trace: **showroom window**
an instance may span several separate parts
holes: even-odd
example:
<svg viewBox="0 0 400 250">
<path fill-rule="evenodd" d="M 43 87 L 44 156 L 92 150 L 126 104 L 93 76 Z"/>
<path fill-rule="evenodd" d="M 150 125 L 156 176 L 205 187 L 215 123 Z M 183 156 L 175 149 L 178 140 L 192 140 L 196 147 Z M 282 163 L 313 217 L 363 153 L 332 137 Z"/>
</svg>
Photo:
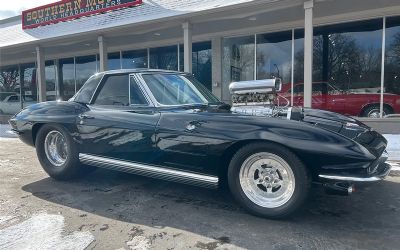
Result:
<svg viewBox="0 0 400 250">
<path fill-rule="evenodd" d="M 380 111 L 383 111 L 382 116 L 399 113 L 400 102 L 397 97 L 400 91 L 400 77 L 398 73 L 400 69 L 400 45 L 400 17 L 386 17 L 385 72 L 381 72 L 382 62 L 383 19 L 377 19 L 314 27 L 313 76 L 312 107 L 329 110 L 348 115 L 377 118 L 381 115 Z M 279 104 L 284 105 L 289 102 L 296 106 L 302 106 L 304 102 L 303 82 L 304 62 L 304 29 L 296 29 L 296 30 L 266 34 L 259 34 L 251 36 L 230 38 L 225 38 L 223 42 L 223 89 L 222 97 L 223 101 L 230 101 L 230 96 L 228 88 L 230 82 L 257 79 L 279 77 L 283 80 L 284 86 L 280 95 Z M 380 103 L 383 96 L 384 104 Z M 256 53 L 256 61 L 253 60 Z M 384 76 L 384 81 L 380 80 Z"/>
<path fill-rule="evenodd" d="M 152 48 L 150 50 L 150 68 L 155 69 L 175 70 L 176 72 L 178 69 L 178 52 L 177 45 L 173 45 L 171 46 Z"/>
<path fill-rule="evenodd" d="M 72 97 L 75 93 L 76 92 L 75 79 L 75 73 L 74 58 L 66 58 L 64 59 L 60 59 L 59 62 L 58 71 L 59 77 L 58 75 L 59 81 L 59 90 L 60 96 L 62 100 L 67 100 Z"/>
<path fill-rule="evenodd" d="M 383 115 L 394 114 L 400 114 L 400 17 L 393 17 L 389 18 L 386 18 L 386 35 L 385 52 L 384 83 L 383 108 Z"/>
<path fill-rule="evenodd" d="M 222 68 L 223 84 L 222 97 L 223 101 L 230 101 L 230 95 L 228 87 L 230 83 L 236 81 L 253 80 L 255 77 L 254 73 L 255 71 L 255 39 L 254 35 L 252 36 L 229 38 L 223 39 L 223 51 Z"/>
<path fill-rule="evenodd" d="M 84 56 L 76 57 L 76 89 L 79 90 L 89 77 L 96 73 L 97 69 L 96 55 L 90 55 L 88 56 Z"/>
<path fill-rule="evenodd" d="M 50 60 L 45 62 L 45 67 L 46 87 L 46 100 L 48 101 L 52 101 L 56 100 L 57 93 L 56 82 L 56 72 L 55 67 L 54 60 Z"/>
<path fill-rule="evenodd" d="M 0 115 L 12 115 L 16 113 L 21 109 L 21 105 L 20 101 L 15 102 L 13 99 L 17 98 L 19 101 L 20 91 L 20 74 L 18 65 L 14 65 L 12 66 L 8 66 L 0 68 L 0 105 L 1 103 L 0 110 Z"/>
<path fill-rule="evenodd" d="M 143 49 L 141 50 L 123 51 L 122 54 L 122 68 L 125 69 L 145 68 L 148 68 L 148 53 L 147 49 Z"/>
<path fill-rule="evenodd" d="M 284 31 L 286 32 L 281 32 L 265 34 L 260 34 L 256 36 L 256 54 L 257 58 L 256 71 L 256 79 L 262 79 L 281 78 L 285 89 L 291 89 L 292 49 L 292 31 Z M 290 104 L 291 101 L 290 96 L 290 91 L 280 95 L 279 100 L 279 105 L 285 106 Z"/>
<path fill-rule="evenodd" d="M 108 62 L 107 69 L 110 70 L 114 70 L 121 69 L 121 60 L 120 56 L 121 56 L 120 52 L 114 52 L 112 53 L 108 53 Z"/>
<path fill-rule="evenodd" d="M 36 67 L 35 63 L 27 63 L 29 64 L 24 64 L 20 65 L 21 83 L 22 106 L 23 108 L 29 106 L 29 105 L 37 102 L 37 97 L 38 91 L 37 93 L 36 74 Z"/>
<path fill-rule="evenodd" d="M 368 117 L 379 117 L 381 82 L 382 23 L 382 19 L 371 20 L 319 27 L 315 28 L 314 35 L 313 76 L 313 80 L 314 84 L 320 82 L 328 82 L 334 89 L 334 90 L 322 95 L 317 91 L 313 91 L 313 99 L 312 104 L 314 108 L 326 109 L 348 115 Z"/>
<path fill-rule="evenodd" d="M 199 42 L 193 43 L 192 48 L 192 72 L 196 79 L 204 85 L 207 89 L 212 90 L 212 54 L 211 41 L 206 41 L 204 42 Z M 184 70 L 184 48 L 182 44 L 180 44 L 180 51 L 179 55 L 180 61 L 179 60 L 180 66 L 180 71 L 183 72 Z"/>
</svg>

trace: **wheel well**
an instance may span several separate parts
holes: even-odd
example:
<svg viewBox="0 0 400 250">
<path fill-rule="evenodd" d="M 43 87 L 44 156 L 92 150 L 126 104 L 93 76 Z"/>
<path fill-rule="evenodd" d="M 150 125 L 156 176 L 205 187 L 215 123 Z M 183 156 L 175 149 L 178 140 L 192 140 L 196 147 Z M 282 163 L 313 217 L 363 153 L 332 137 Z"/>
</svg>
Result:
<svg viewBox="0 0 400 250">
<path fill-rule="evenodd" d="M 32 137 L 33 145 L 35 145 L 36 137 L 37 134 L 39 130 L 44 124 L 45 123 L 37 123 L 33 125 L 32 130 Z"/>
<path fill-rule="evenodd" d="M 275 144 L 285 148 L 290 151 L 294 154 L 305 164 L 305 163 L 301 157 L 292 150 L 286 146 L 282 144 L 266 140 L 260 139 L 255 139 L 251 140 L 245 140 L 237 142 L 232 145 L 226 149 L 221 158 L 220 166 L 218 170 L 218 175 L 220 182 L 223 186 L 227 186 L 227 171 L 231 160 L 234 154 L 241 148 L 249 144 L 261 142 Z"/>
</svg>

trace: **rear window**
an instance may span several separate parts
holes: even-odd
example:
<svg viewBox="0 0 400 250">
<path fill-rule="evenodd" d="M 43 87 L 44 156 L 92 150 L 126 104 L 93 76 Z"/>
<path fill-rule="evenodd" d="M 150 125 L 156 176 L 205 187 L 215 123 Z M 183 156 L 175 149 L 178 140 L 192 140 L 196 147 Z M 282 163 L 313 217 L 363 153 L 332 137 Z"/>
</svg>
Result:
<svg viewBox="0 0 400 250">
<path fill-rule="evenodd" d="M 88 79 L 86 82 L 78 92 L 75 97 L 74 100 L 74 101 L 84 103 L 90 103 L 90 101 L 99 83 L 99 82 L 103 76 L 103 74 L 97 74 L 99 75 L 95 75 Z"/>
</svg>

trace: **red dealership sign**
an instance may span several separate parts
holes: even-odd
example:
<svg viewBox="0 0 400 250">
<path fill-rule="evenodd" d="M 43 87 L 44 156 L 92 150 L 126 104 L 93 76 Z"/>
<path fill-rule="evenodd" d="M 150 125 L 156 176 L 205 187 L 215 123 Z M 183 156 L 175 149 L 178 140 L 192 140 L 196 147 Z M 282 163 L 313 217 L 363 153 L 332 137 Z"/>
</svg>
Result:
<svg viewBox="0 0 400 250">
<path fill-rule="evenodd" d="M 120 8 L 128 7 L 137 5 L 142 4 L 142 0 L 63 0 L 58 2 L 27 10 L 22 12 L 22 23 L 23 29 L 28 29 L 57 22 L 69 20 L 98 13 L 102 13 L 108 11 Z"/>
</svg>

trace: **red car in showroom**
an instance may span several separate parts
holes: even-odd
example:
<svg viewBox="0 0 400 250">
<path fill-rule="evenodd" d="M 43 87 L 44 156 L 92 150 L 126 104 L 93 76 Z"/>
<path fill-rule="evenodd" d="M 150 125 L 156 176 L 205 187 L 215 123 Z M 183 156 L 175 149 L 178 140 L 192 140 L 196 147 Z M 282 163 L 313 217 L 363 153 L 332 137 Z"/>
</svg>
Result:
<svg viewBox="0 0 400 250">
<path fill-rule="evenodd" d="M 327 110 L 347 115 L 366 117 L 380 117 L 380 93 L 366 92 L 368 91 L 358 92 L 355 90 L 341 90 L 329 83 L 325 82 L 318 82 L 313 83 L 312 104 L 312 108 Z M 400 95 L 385 93 L 384 96 L 383 116 L 400 113 Z M 293 106 L 303 106 L 303 102 L 304 86 L 302 82 L 294 85 L 293 94 Z M 280 93 L 281 97 L 279 99 L 280 105 L 284 105 L 290 100 L 291 90 L 291 84 L 289 83 L 283 85 Z"/>
</svg>

